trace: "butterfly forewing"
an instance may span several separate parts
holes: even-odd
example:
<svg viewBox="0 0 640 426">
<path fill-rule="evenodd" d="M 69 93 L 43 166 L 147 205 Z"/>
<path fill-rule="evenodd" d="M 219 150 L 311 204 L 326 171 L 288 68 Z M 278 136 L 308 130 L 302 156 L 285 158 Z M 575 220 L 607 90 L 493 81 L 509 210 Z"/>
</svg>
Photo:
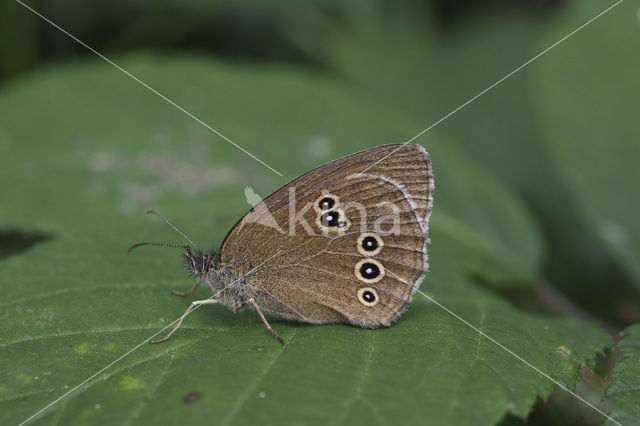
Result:
<svg viewBox="0 0 640 426">
<path fill-rule="evenodd" d="M 411 143 L 381 146 L 336 160 L 305 173 L 266 198 L 239 221 L 226 237 L 221 250 L 222 261 L 236 276 L 244 276 L 263 310 L 313 323 L 344 321 L 366 327 L 387 326 L 405 310 L 427 267 L 426 258 L 427 226 L 432 204 L 433 179 L 429 157 L 422 147 Z"/>
</svg>

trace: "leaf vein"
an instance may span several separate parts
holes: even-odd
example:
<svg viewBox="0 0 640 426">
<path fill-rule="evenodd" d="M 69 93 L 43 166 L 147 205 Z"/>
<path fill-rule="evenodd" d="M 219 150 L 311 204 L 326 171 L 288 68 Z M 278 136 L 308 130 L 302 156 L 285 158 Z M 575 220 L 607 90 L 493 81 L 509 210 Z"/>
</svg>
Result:
<svg viewBox="0 0 640 426">
<path fill-rule="evenodd" d="M 240 397 L 238 401 L 226 417 L 221 424 L 226 426 L 230 424 L 234 418 L 240 411 L 242 407 L 247 401 L 252 392 L 254 392 L 258 385 L 264 378 L 269 371 L 275 364 L 284 351 L 286 346 L 279 350 L 276 355 L 261 373 L 257 376 L 255 381 L 251 385 L 247 387 L 246 391 Z M 289 340 L 289 345 L 297 332 L 297 326 L 291 335 L 288 340 Z"/>
</svg>

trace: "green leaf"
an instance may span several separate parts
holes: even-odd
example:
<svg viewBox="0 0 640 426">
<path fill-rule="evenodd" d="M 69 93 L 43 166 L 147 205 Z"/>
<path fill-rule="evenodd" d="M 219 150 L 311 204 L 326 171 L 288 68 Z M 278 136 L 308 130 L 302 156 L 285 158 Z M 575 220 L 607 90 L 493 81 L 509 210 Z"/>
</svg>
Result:
<svg viewBox="0 0 640 426">
<path fill-rule="evenodd" d="M 455 262 L 454 268 L 461 268 L 501 286 L 530 285 L 537 275 L 543 255 L 539 228 L 531 226 L 534 221 L 522 201 L 513 193 L 513 189 L 532 188 L 548 196 L 539 168 L 545 153 L 540 151 L 528 81 L 518 75 L 453 114 L 449 114 L 529 58 L 536 22 L 515 14 L 504 17 L 484 17 L 472 22 L 454 37 L 423 20 L 411 27 L 413 10 L 404 10 L 399 3 L 393 16 L 403 19 L 389 20 L 386 14 L 372 14 L 369 24 L 361 23 L 359 31 L 346 33 L 335 47 L 338 53 L 335 65 L 376 102 L 390 106 L 415 120 L 400 133 L 406 141 L 437 122 L 437 126 L 415 140 L 424 144 L 443 167 L 436 167 L 437 207 L 434 213 L 433 239 L 445 228 L 449 237 L 459 237 L 454 251 L 444 253 L 433 265 Z M 455 217 L 445 216 L 445 212 L 454 212 Z M 468 255 L 461 250 L 474 252 Z"/>
<path fill-rule="evenodd" d="M 607 398 L 615 399 L 616 403 L 614 408 L 610 415 L 615 421 L 625 425 L 636 424 L 640 416 L 640 325 L 635 325 L 625 329 L 625 336 L 616 343 L 615 348 L 623 352 L 623 357 L 616 365 L 610 375 L 610 383 L 606 390 L 606 394 Z M 615 424 L 611 422 L 607 424 Z"/>
<path fill-rule="evenodd" d="M 125 257 L 126 248 L 137 241 L 175 241 L 178 237 L 156 218 L 142 215 L 146 208 L 158 208 L 203 245 L 217 243 L 246 208 L 242 189 L 250 183 L 266 193 L 285 181 L 104 63 L 67 65 L 27 77 L 19 84 L 5 89 L 0 98 L 0 180 L 10 183 L 0 193 L 0 228 L 4 257 L 0 268 L 1 302 L 0 424 L 16 424 L 83 383 L 39 417 L 39 423 L 119 424 L 124 423 L 198 424 L 289 423 L 387 423 L 401 417 L 409 423 L 444 424 L 495 423 L 508 412 L 525 417 L 538 396 L 546 398 L 554 384 L 418 293 L 409 311 L 392 328 L 370 331 L 344 325 L 313 326 L 272 319 L 272 325 L 289 344 L 284 349 L 267 333 L 254 312 L 233 313 L 221 306 L 197 309 L 168 343 L 150 346 L 144 342 L 181 314 L 191 300 L 210 296 L 202 287 L 191 299 L 171 296 L 169 290 L 189 287 L 177 252 L 149 248 Z M 472 167 L 463 154 L 434 138 L 432 151 L 441 202 L 436 197 L 431 250 L 433 268 L 421 290 L 571 390 L 580 365 L 592 365 L 595 352 L 609 341 L 603 333 L 584 324 L 523 314 L 467 279 L 469 273 L 487 280 L 516 276 L 533 279 L 539 250 L 534 228 L 520 203 L 496 181 Z M 406 119 L 386 109 L 367 104 L 346 87 L 321 77 L 275 68 L 267 71 L 213 63 L 207 59 L 140 56 L 116 59 L 119 64 L 238 143 L 289 178 L 336 156 L 394 140 L 408 126 Z"/>
<path fill-rule="evenodd" d="M 415 20 L 415 4 L 405 9 L 403 19 L 390 20 L 387 15 L 380 13 L 378 19 L 358 32 L 349 32 L 337 44 L 337 66 L 378 102 L 383 102 L 414 118 L 422 126 L 406 130 L 404 137 L 411 138 L 430 125 L 437 134 L 446 136 L 465 151 L 479 167 L 496 175 L 507 185 L 522 189 L 547 193 L 547 188 L 541 188 L 541 180 L 545 177 L 541 170 L 546 161 L 545 146 L 541 144 L 534 99 L 526 67 L 480 95 L 476 96 L 537 54 L 533 47 L 542 22 L 525 14 L 502 10 L 495 13 L 480 14 L 455 26 L 443 28 L 425 19 Z M 417 141 L 429 141 L 431 129 Z"/>
<path fill-rule="evenodd" d="M 624 2 L 567 41 L 567 48 L 555 52 L 536 64 L 538 102 L 546 140 L 564 180 L 570 187 L 572 194 L 589 223 L 600 239 L 599 244 L 607 247 L 640 290 L 640 226 L 636 213 L 640 207 L 637 185 L 640 180 L 640 168 L 637 161 L 640 156 L 640 145 L 637 140 L 640 129 L 637 112 L 640 108 L 640 100 L 637 95 L 640 85 L 636 75 L 640 64 L 637 52 L 640 45 L 638 34 L 637 2 Z M 553 21 L 545 35 L 545 43 L 601 13 L 607 5 L 597 1 L 573 2 L 572 7 Z"/>
<path fill-rule="evenodd" d="M 336 66 L 376 102 L 391 106 L 423 124 L 403 133 L 407 139 L 432 125 L 437 125 L 417 139 L 434 150 L 443 136 L 459 147 L 478 169 L 493 176 L 525 199 L 529 210 L 540 224 L 535 236 L 544 240 L 546 253 L 530 254 L 531 263 L 544 271 L 541 275 L 575 303 L 608 321 L 622 323 L 619 306 L 638 296 L 627 283 L 617 255 L 604 246 L 600 227 L 588 213 L 604 192 L 617 198 L 618 203 L 634 195 L 634 179 L 620 179 L 620 192 L 604 188 L 595 194 L 589 182 L 602 174 L 615 175 L 618 153 L 607 153 L 607 163 L 594 159 L 584 162 L 584 184 L 589 198 L 576 201 L 574 177 L 566 172 L 577 165 L 571 153 L 558 155 L 558 146 L 573 144 L 582 157 L 600 157 L 602 139 L 592 144 L 588 129 L 579 121 L 586 102 L 579 97 L 586 92 L 578 86 L 586 79 L 605 93 L 610 84 L 603 71 L 584 62 L 599 57 L 601 52 L 592 52 L 591 31 L 606 32 L 609 25 L 588 26 L 524 67 L 520 67 L 603 10 L 605 5 L 594 2 L 588 12 L 576 12 L 584 2 L 578 2 L 564 13 L 536 16 L 505 10 L 475 17 L 455 25 L 437 26 L 416 17 L 415 5 L 403 12 L 370 14 L 369 25 L 360 25 L 357 31 L 347 31 L 337 45 Z M 608 126 L 620 133 L 631 119 L 624 113 L 620 123 L 614 116 L 604 122 L 592 118 L 588 125 Z M 637 21 L 627 18 L 636 12 L 618 14 L 615 10 L 599 19 L 607 21 L 622 19 L 629 33 Z M 522 279 L 493 276 L 504 286 L 524 283 Z M 638 38 L 629 37 L 629 44 L 622 40 L 611 44 L 629 50 Z M 564 133 L 559 137 L 549 138 L 548 124 Z M 558 92 L 567 97 L 561 107 L 554 100 Z M 627 63 L 619 59 L 598 62 L 603 68 L 612 63 Z M 574 61 L 559 62 L 568 56 L 581 56 Z M 632 77 L 620 75 L 616 81 L 624 83 Z M 637 106 L 623 109 L 633 116 Z M 592 163 L 597 163 L 598 174 L 591 173 Z M 559 76 L 573 82 L 568 86 L 559 80 Z M 469 205 L 464 211 L 472 214 L 476 209 Z M 564 120 L 566 115 L 573 115 L 576 121 Z M 628 243 L 638 240 L 628 234 Z M 523 252 L 517 250 L 517 256 L 524 260 Z M 633 97 L 631 90 L 622 99 Z M 547 90 L 540 90 L 540 79 Z M 612 37 L 603 34 L 600 40 Z M 461 172 L 455 167 L 451 174 Z M 430 136 L 437 131 L 438 139 Z M 437 191 L 439 195 L 452 191 Z"/>
<path fill-rule="evenodd" d="M 444 269 L 450 274 L 465 273 L 497 286 L 531 285 L 537 276 L 542 252 L 540 238 L 529 214 L 517 197 L 490 175 L 485 174 L 452 144 L 438 140 L 433 142 L 430 149 L 433 161 L 443 165 L 435 170 L 436 202 L 430 228 L 432 247 L 430 254 L 434 272 Z"/>
</svg>

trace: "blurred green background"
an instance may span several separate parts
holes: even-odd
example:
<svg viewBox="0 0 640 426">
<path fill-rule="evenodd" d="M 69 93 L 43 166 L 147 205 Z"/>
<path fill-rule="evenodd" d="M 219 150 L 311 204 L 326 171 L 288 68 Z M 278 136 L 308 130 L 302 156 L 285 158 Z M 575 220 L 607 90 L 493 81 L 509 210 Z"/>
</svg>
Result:
<svg viewBox="0 0 640 426">
<path fill-rule="evenodd" d="M 185 304 L 166 297 L 166 288 L 185 286 L 176 253 L 141 253 L 137 259 L 121 259 L 119 250 L 139 240 L 169 240 L 173 235 L 141 214 L 148 208 L 158 208 L 204 245 L 215 246 L 246 209 L 243 188 L 250 185 L 263 196 L 315 165 L 370 146 L 408 140 L 615 3 L 570 0 L 412 1 L 114 1 L 39 0 L 25 3 L 284 174 L 281 178 L 138 84 L 14 0 L 0 3 L 0 145 L 2 194 L 0 200 L 0 262 L 4 262 L 1 284 L 8 359 L 27 359 L 40 350 L 15 347 L 40 326 L 27 312 L 30 300 L 47 289 L 58 291 L 125 280 L 157 286 L 151 299 L 166 318 L 178 316 Z M 511 312 L 503 325 L 555 318 L 610 337 L 585 338 L 595 349 L 576 356 L 570 368 L 580 377 L 578 392 L 614 417 L 631 421 L 638 412 L 638 370 L 620 364 L 622 388 L 616 388 L 616 360 L 638 359 L 640 349 L 629 326 L 640 321 L 640 120 L 640 37 L 640 2 L 627 0 L 414 141 L 432 153 L 437 186 L 432 227 L 431 270 L 423 289 L 461 304 L 484 298 Z M 527 415 L 531 424 L 601 424 L 602 415 L 555 392 L 544 381 L 524 386 L 533 393 L 520 401 L 515 390 L 501 402 L 460 400 L 463 405 L 492 408 L 485 413 L 463 418 L 434 416 L 434 423 L 520 424 Z M 49 386 L 41 399 L 27 401 L 33 382 L 11 385 L 11 362 L 0 376 L 0 402 L 23 404 L 4 420 L 18 422 L 83 378 L 130 346 L 125 343 L 111 354 L 91 360 L 86 371 Z M 44 422 L 102 423 L 124 419 L 88 415 L 82 404 L 43 418 Z M 48 307 L 72 324 L 88 312 L 69 310 L 70 300 L 61 300 Z M 115 291 L 101 319 L 84 327 L 85 333 L 98 328 L 126 295 Z M 72 333 L 61 324 L 44 322 L 43 332 Z M 140 422 L 140 409 L 123 410 L 127 423 Z M 388 413 L 425 407 L 424 400 L 411 407 L 396 402 Z M 328 419 L 292 415 L 288 420 L 313 423 Z M 262 344 L 262 331 L 256 327 L 251 346 Z M 162 323 L 142 318 L 149 327 L 138 340 Z M 414 383 L 416 391 L 431 399 L 427 386 Z M 330 340 L 334 329 L 318 327 L 320 335 Z M 211 315 L 202 314 L 201 327 L 211 327 Z M 349 408 L 335 423 L 358 415 Z M 242 322 L 254 326 L 253 316 L 244 314 Z M 298 332 L 281 322 L 285 335 Z M 226 346 L 239 345 L 235 337 L 227 337 Z M 528 349 L 515 339 L 512 343 L 526 354 Z M 276 414 L 262 418 L 288 423 Z M 239 422 L 234 411 L 224 422 Z M 595 358 L 613 348 L 612 356 Z M 425 420 L 416 414 L 409 423 Z"/>
</svg>

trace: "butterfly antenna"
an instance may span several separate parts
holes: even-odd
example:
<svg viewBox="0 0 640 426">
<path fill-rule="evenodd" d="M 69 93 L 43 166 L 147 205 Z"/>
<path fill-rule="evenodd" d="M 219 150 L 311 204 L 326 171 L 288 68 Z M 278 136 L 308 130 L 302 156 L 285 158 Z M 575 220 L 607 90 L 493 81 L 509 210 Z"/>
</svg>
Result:
<svg viewBox="0 0 640 426">
<path fill-rule="evenodd" d="M 127 254 L 130 254 L 132 250 L 133 250 L 138 247 L 143 246 L 157 246 L 166 247 L 181 248 L 187 250 L 190 254 L 191 248 L 191 247 L 187 245 L 182 245 L 166 243 L 152 242 L 141 242 L 143 243 L 139 243 L 132 246 L 127 250 Z"/>
<path fill-rule="evenodd" d="M 153 214 L 159 217 L 166 223 L 171 227 L 180 235 L 185 239 L 191 243 L 196 249 L 197 251 L 201 251 L 200 250 L 196 243 L 192 240 L 178 228 L 166 218 L 156 211 L 154 210 L 149 210 L 145 213 L 152 214 Z M 175 246 L 178 247 L 180 246 Z"/>
</svg>

